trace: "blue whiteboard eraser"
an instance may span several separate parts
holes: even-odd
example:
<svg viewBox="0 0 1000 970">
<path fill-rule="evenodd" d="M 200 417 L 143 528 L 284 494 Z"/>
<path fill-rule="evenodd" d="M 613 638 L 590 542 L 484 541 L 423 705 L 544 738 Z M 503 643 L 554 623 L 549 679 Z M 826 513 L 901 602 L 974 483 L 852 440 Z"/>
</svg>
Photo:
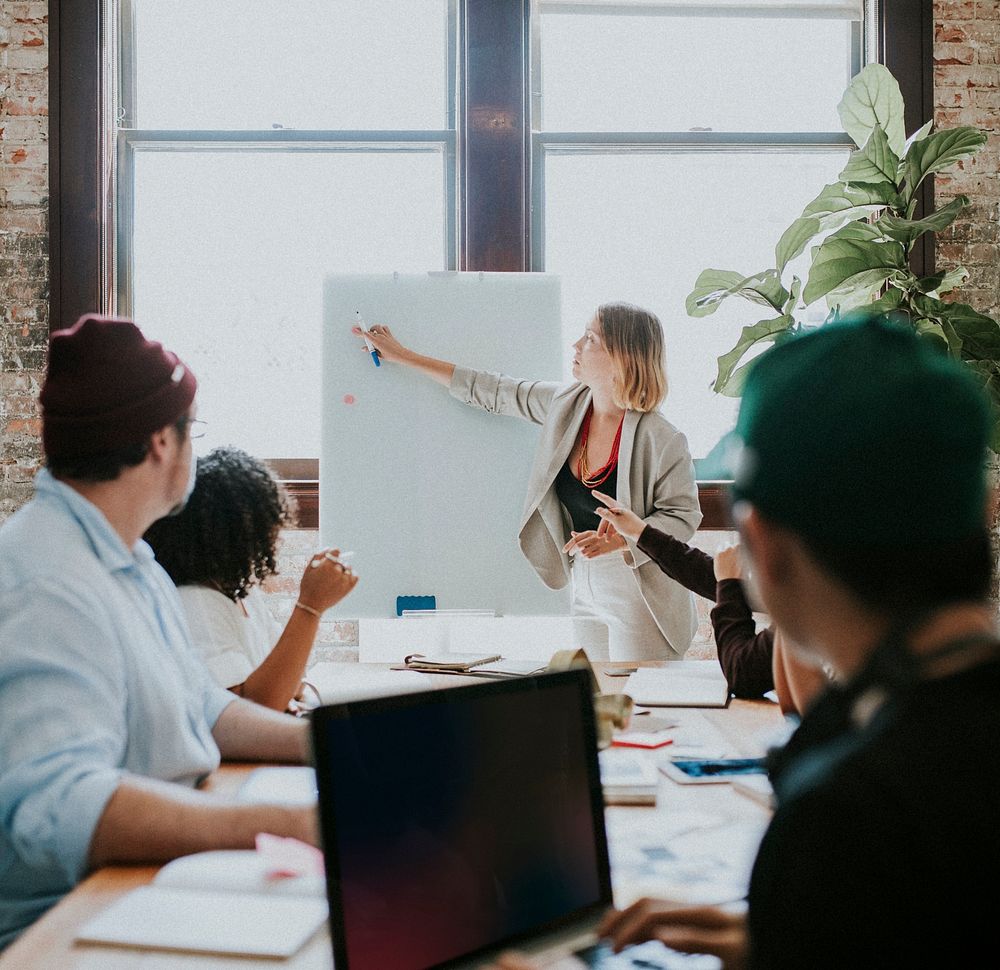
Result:
<svg viewBox="0 0 1000 970">
<path fill-rule="evenodd" d="M 436 597 L 433 595 L 408 595 L 406 596 L 397 596 L 396 601 L 396 615 L 401 616 L 404 610 L 436 610 Z"/>
</svg>

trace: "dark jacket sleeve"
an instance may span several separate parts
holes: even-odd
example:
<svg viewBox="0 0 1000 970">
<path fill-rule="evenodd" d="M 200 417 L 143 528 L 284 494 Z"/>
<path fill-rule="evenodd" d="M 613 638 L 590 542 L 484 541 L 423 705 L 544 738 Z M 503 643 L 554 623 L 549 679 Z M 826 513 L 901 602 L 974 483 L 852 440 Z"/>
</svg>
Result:
<svg viewBox="0 0 1000 970">
<path fill-rule="evenodd" d="M 710 613 L 717 646 L 718 659 L 733 694 L 740 698 L 756 698 L 774 688 L 772 663 L 774 632 L 770 627 L 758 633 L 740 581 L 735 578 L 718 581 L 716 595 L 716 605 Z"/>
<path fill-rule="evenodd" d="M 638 540 L 637 547 L 656 563 L 662 572 L 692 592 L 714 601 L 716 596 L 716 586 L 712 557 L 656 528 L 646 525 Z"/>
</svg>

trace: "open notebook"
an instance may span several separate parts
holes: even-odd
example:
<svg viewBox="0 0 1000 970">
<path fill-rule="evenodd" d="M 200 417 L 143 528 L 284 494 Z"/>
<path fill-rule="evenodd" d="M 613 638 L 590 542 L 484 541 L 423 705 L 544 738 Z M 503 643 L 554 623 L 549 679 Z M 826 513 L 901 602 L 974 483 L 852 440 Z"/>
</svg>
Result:
<svg viewBox="0 0 1000 970">
<path fill-rule="evenodd" d="M 250 850 L 205 852 L 177 859 L 161 868 L 151 884 L 127 893 L 80 929 L 77 940 L 133 948 L 278 958 L 296 953 L 324 922 L 328 913 L 323 876 L 306 875 L 277 879 L 269 878 L 267 864 L 257 852 Z"/>
<path fill-rule="evenodd" d="M 671 707 L 724 707 L 728 704 L 730 693 L 728 684 L 718 663 L 710 660 L 671 661 L 658 668 L 639 667 L 629 678 L 624 689 L 638 705 L 650 707 L 662 706 Z"/>
</svg>

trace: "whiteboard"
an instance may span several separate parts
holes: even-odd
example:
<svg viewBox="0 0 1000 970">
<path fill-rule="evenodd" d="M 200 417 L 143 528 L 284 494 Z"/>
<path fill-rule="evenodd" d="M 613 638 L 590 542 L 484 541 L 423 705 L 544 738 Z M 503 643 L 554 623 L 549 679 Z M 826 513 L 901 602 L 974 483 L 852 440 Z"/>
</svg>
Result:
<svg viewBox="0 0 1000 970">
<path fill-rule="evenodd" d="M 323 543 L 356 552 L 354 566 L 361 579 L 356 589 L 333 612 L 344 617 L 394 617 L 397 595 L 435 595 L 438 609 L 487 608 L 506 615 L 566 614 L 570 604 L 568 590 L 549 591 L 519 551 L 517 533 L 539 428 L 524 420 L 486 413 L 453 399 L 445 388 L 411 369 L 388 363 L 376 368 L 350 330 L 358 310 L 366 324 L 385 323 L 404 344 L 421 353 L 483 370 L 498 371 L 524 379 L 558 379 L 562 371 L 561 304 L 559 279 L 549 274 L 479 273 L 428 273 L 424 274 L 330 275 L 324 281 L 322 444 L 320 470 L 320 532 Z"/>
</svg>

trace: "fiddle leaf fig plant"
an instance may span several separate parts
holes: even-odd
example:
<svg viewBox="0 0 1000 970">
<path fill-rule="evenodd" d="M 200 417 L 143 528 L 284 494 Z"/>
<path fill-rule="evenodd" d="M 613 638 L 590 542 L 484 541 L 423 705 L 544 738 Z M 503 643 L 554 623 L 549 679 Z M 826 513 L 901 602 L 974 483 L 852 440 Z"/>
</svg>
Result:
<svg viewBox="0 0 1000 970">
<path fill-rule="evenodd" d="M 916 331 L 968 366 L 989 392 L 994 408 L 993 450 L 1000 453 L 1000 323 L 965 304 L 940 298 L 966 281 L 969 273 L 959 265 L 919 279 L 908 266 L 914 243 L 925 233 L 948 228 L 970 203 L 962 194 L 920 219 L 914 217 L 923 180 L 975 155 L 986 142 L 986 134 L 970 126 L 935 131 L 931 121 L 906 138 L 903 121 L 904 105 L 897 81 L 884 66 L 875 64 L 865 67 L 850 83 L 837 109 L 844 129 L 857 146 L 836 181 L 824 187 L 776 242 L 774 267 L 749 275 L 733 270 L 707 269 L 701 273 L 686 301 L 688 315 L 707 317 L 730 297 L 739 297 L 763 308 L 767 316 L 744 327 L 734 347 L 719 358 L 714 391 L 729 396 L 740 396 L 749 365 L 763 345 L 779 344 L 803 328 L 802 311 L 824 298 L 828 312 L 823 323 L 838 319 L 844 312 L 864 306 L 876 312 L 899 313 Z M 794 275 L 788 280 L 789 266 L 809 248 L 809 267 L 804 282 Z"/>
</svg>

